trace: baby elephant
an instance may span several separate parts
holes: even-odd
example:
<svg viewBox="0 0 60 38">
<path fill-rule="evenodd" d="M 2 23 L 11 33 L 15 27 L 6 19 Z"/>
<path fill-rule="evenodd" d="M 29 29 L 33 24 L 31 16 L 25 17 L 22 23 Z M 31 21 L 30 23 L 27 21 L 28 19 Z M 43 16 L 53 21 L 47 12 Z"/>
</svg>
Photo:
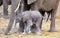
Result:
<svg viewBox="0 0 60 38">
<path fill-rule="evenodd" d="M 30 33 L 31 31 L 31 27 L 34 23 L 36 26 L 36 30 L 35 30 L 38 35 L 40 32 L 40 25 L 42 18 L 42 16 L 39 11 L 35 10 L 33 11 L 25 11 L 18 14 L 17 17 L 18 20 L 16 22 L 19 20 L 19 22 L 22 20 L 24 24 L 24 31 L 23 29 L 24 32 L 22 33 Z M 23 26 L 23 25 L 22 24 L 22 26 Z"/>
</svg>

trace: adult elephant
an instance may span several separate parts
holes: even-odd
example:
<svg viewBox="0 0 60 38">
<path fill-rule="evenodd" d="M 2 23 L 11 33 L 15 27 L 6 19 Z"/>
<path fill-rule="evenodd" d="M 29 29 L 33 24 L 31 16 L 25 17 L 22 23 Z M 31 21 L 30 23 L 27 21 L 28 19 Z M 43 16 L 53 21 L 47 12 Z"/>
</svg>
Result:
<svg viewBox="0 0 60 38">
<path fill-rule="evenodd" d="M 39 10 L 39 11 L 42 11 L 42 13 L 46 11 L 51 11 L 51 25 L 50 25 L 50 31 L 54 32 L 55 31 L 55 14 L 56 14 L 56 10 L 57 10 L 58 4 L 59 3 L 59 0 L 24 0 L 24 7 L 25 7 L 25 11 L 27 7 L 26 6 L 28 6 L 30 8 L 30 5 L 32 10 Z M 8 26 L 5 32 L 6 35 L 10 31 L 13 25 L 13 23 L 16 15 L 15 10 L 20 0 L 11 0 L 12 3 L 12 6 L 11 6 L 11 18 L 10 18 L 10 21 L 8 25 Z M 51 11 L 52 10 L 52 11 Z"/>
<path fill-rule="evenodd" d="M 50 31 L 53 32 L 55 31 L 55 16 L 57 8 L 58 8 L 59 0 L 37 0 L 31 1 L 33 0 L 26 0 L 28 1 L 27 4 L 31 4 L 31 9 L 34 10 L 38 10 L 43 13 L 42 14 L 45 12 L 48 12 L 48 14 L 50 10 L 51 16 L 51 20 Z"/>
<path fill-rule="evenodd" d="M 8 31 L 9 33 L 13 25 L 15 19 L 16 13 L 15 11 L 19 2 L 21 1 L 19 0 L 11 0 L 11 17 L 9 23 L 7 27 L 7 29 L 6 29 L 4 34 L 7 35 Z"/>
<path fill-rule="evenodd" d="M 1 6 L 3 3 L 3 15 L 7 16 L 8 14 L 8 5 L 12 4 L 11 3 L 11 0 L 0 0 L 1 2 Z"/>
</svg>

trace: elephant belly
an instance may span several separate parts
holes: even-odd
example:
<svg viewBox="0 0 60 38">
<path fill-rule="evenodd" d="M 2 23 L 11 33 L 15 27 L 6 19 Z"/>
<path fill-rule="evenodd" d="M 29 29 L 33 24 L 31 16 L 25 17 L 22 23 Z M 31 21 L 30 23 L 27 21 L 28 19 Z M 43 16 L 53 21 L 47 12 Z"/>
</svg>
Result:
<svg viewBox="0 0 60 38">
<path fill-rule="evenodd" d="M 34 9 L 38 9 L 39 10 L 40 9 L 48 11 L 52 9 L 55 9 L 57 4 L 58 4 L 59 0 L 37 0 L 35 4 L 34 2 L 34 5 L 32 5 L 33 10 Z"/>
</svg>

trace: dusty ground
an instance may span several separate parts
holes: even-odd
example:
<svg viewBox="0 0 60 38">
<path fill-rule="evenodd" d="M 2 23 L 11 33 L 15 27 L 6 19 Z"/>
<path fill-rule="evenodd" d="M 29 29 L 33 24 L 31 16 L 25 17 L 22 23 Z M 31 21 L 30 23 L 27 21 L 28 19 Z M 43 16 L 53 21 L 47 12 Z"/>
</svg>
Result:
<svg viewBox="0 0 60 38">
<path fill-rule="evenodd" d="M 48 32 L 48 31 L 50 27 L 50 21 L 46 22 L 45 23 L 45 19 L 43 22 L 42 31 L 41 35 L 31 34 L 23 35 L 18 33 L 14 33 L 12 35 L 11 33 L 7 35 L 4 35 L 4 31 L 6 28 L 9 22 L 9 19 L 7 19 L 2 16 L 1 17 L 2 11 L 4 9 L 0 8 L 0 38 L 60 38 L 60 19 L 56 19 L 56 23 L 55 21 L 56 27 L 56 32 Z"/>
</svg>

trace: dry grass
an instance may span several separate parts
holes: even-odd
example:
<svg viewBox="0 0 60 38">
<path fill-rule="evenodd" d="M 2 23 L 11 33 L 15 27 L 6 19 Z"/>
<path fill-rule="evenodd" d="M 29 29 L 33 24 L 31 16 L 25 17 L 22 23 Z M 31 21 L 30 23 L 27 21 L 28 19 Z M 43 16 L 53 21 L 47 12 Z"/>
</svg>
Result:
<svg viewBox="0 0 60 38">
<path fill-rule="evenodd" d="M 2 17 L 0 19 L 0 38 L 60 38 L 60 19 L 56 19 L 56 28 L 57 32 L 48 32 L 50 23 L 50 21 L 46 22 L 45 23 L 45 19 L 43 22 L 42 31 L 41 35 L 32 34 L 28 34 L 24 35 L 17 33 L 12 33 L 14 34 L 10 33 L 6 36 L 3 34 L 5 29 L 6 29 L 6 28 L 8 24 L 9 20 Z"/>
<path fill-rule="evenodd" d="M 60 38 L 60 21 L 60 17 L 56 17 L 59 18 L 59 19 L 56 19 L 56 23 L 55 21 L 56 27 L 56 32 L 48 32 L 48 31 L 50 28 L 50 21 L 46 22 L 45 21 L 44 19 L 42 29 L 41 35 L 31 34 L 24 35 L 17 33 L 12 33 L 14 34 L 10 33 L 6 36 L 5 34 L 4 36 L 4 31 L 6 28 L 9 22 L 9 19 L 6 19 L 2 17 L 1 16 L 0 14 L 0 38 Z M 3 10 L 1 6 L 0 11 L 0 13 L 2 13 L 2 9 Z"/>
</svg>

